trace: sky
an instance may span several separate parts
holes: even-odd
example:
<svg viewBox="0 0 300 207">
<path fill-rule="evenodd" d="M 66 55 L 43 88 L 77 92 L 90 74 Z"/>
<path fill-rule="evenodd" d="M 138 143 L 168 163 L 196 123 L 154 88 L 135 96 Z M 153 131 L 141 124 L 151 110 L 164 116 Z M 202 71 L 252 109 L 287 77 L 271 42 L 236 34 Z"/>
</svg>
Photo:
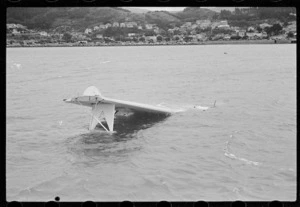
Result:
<svg viewBox="0 0 300 207">
<path fill-rule="evenodd" d="M 160 10 L 171 11 L 181 11 L 186 7 L 141 7 L 139 8 L 146 9 L 152 11 L 157 11 L 155 10 L 162 11 Z"/>
<path fill-rule="evenodd" d="M 183 11 L 185 7 L 130 7 L 132 8 L 143 9 L 151 11 L 163 11 L 161 10 L 167 11 L 171 11 L 169 12 L 176 11 Z M 235 7 L 201 7 L 204 8 L 210 9 L 214 11 L 219 12 L 224 9 L 227 10 L 234 11 Z M 242 8 L 247 8 L 245 7 L 239 7 Z M 124 8 L 126 8 L 125 6 Z"/>
</svg>

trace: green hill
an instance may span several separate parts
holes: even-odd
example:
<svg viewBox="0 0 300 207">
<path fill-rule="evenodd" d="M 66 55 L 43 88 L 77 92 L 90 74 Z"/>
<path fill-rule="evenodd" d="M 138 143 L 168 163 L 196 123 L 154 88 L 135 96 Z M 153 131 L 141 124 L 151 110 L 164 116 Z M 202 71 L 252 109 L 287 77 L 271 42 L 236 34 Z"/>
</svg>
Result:
<svg viewBox="0 0 300 207">
<path fill-rule="evenodd" d="M 35 8 L 26 8 L 12 7 L 7 9 L 7 23 L 16 23 L 24 25 L 31 29 L 35 29 L 52 30 L 61 26 L 68 26 L 72 29 L 79 31 L 83 31 L 87 28 L 96 25 L 115 22 L 119 22 L 134 21 L 140 24 L 152 23 L 163 29 L 167 29 L 171 23 L 178 26 L 186 22 L 193 22 L 200 19 L 228 20 L 231 25 L 239 25 L 243 26 L 252 25 L 256 22 L 259 22 L 266 19 L 280 20 L 284 22 L 294 20 L 297 18 L 291 14 L 296 13 L 296 9 L 292 7 L 261 7 L 237 8 L 233 11 L 223 10 L 219 13 L 206 8 L 194 7 L 187 7 L 182 11 L 176 12 L 158 11 L 142 13 L 134 13 L 124 8 L 114 7 L 63 7 L 57 8 L 53 7 Z"/>
<path fill-rule="evenodd" d="M 207 9 L 193 8 L 195 9 L 188 8 L 181 12 L 175 12 L 159 11 L 143 13 L 134 13 L 123 8 L 113 7 L 82 7 L 50 8 L 15 8 L 7 8 L 7 23 L 18 23 L 33 29 L 53 29 L 60 26 L 70 26 L 76 30 L 83 30 L 88 27 L 100 23 L 134 21 L 141 23 L 154 23 L 163 27 L 171 23 L 181 23 L 194 20 L 201 18 L 209 18 L 216 13 Z"/>
<path fill-rule="evenodd" d="M 218 12 L 215 12 L 209 9 L 197 7 L 187 7 L 181 12 L 177 12 L 176 14 L 182 21 L 187 22 L 191 21 L 195 21 L 199 19 L 210 19 Z"/>
<path fill-rule="evenodd" d="M 111 22 L 118 21 L 144 21 L 144 15 L 132 13 L 125 9 L 120 8 L 102 7 L 75 7 L 71 8 L 69 7 L 63 8 L 7 8 L 7 23 L 18 23 L 27 26 L 28 28 L 51 29 L 64 25 L 65 26 L 71 26 L 75 29 L 82 30 L 94 24 Z"/>
</svg>

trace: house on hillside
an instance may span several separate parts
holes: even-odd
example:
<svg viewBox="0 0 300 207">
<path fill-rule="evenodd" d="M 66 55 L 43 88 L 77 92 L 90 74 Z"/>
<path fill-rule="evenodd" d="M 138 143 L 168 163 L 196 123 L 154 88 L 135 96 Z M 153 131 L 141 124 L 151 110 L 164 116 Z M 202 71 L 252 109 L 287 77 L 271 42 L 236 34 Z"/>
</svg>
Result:
<svg viewBox="0 0 300 207">
<path fill-rule="evenodd" d="M 43 31 L 42 30 L 39 34 L 42 36 L 49 36 L 47 32 Z"/>
<path fill-rule="evenodd" d="M 72 32 L 71 34 L 75 39 L 80 40 L 85 40 L 86 36 L 81 33 L 77 32 Z"/>
<path fill-rule="evenodd" d="M 218 29 L 222 29 L 229 30 L 230 28 L 230 26 L 228 25 L 221 25 L 217 26 Z"/>
<path fill-rule="evenodd" d="M 250 26 L 247 28 L 247 32 L 255 32 L 256 31 L 254 27 Z"/>
<path fill-rule="evenodd" d="M 155 26 L 154 24 L 153 24 L 145 24 L 146 29 L 152 29 L 154 25 Z"/>
<path fill-rule="evenodd" d="M 120 23 L 119 26 L 122 27 L 126 27 L 126 24 L 124 23 Z"/>
<path fill-rule="evenodd" d="M 193 30 L 189 33 L 192 35 L 196 35 L 198 33 L 194 30 Z"/>
<path fill-rule="evenodd" d="M 289 22 L 288 26 L 284 28 L 282 29 L 284 29 L 286 33 L 291 32 L 296 32 L 297 30 L 297 26 L 295 21 L 291 22 Z"/>
<path fill-rule="evenodd" d="M 263 34 L 261 33 L 254 32 L 252 33 L 247 33 L 246 36 L 247 36 L 249 40 L 255 40 L 262 39 L 263 38 Z"/>
<path fill-rule="evenodd" d="M 12 34 L 20 34 L 20 31 L 15 28 L 12 30 Z"/>
<path fill-rule="evenodd" d="M 157 42 L 157 37 L 155 36 L 146 36 L 145 39 L 148 43 L 150 41 Z"/>
<path fill-rule="evenodd" d="M 92 33 L 92 29 L 88 28 L 86 28 L 84 32 L 86 34 L 91 34 Z"/>
<path fill-rule="evenodd" d="M 112 24 L 111 23 L 107 23 L 106 25 L 105 23 L 106 28 L 108 28 L 112 26 Z"/>
<path fill-rule="evenodd" d="M 156 34 L 160 34 L 162 30 L 159 28 L 154 28 L 154 30 L 153 30 Z"/>
<path fill-rule="evenodd" d="M 211 25 L 211 21 L 209 20 L 197 20 L 196 23 L 200 28 L 204 29 L 210 26 Z"/>
<path fill-rule="evenodd" d="M 197 34 L 196 37 L 198 41 L 203 41 L 207 39 L 207 37 L 205 33 L 200 33 L 202 34 Z"/>
<path fill-rule="evenodd" d="M 97 34 L 96 37 L 98 39 L 103 39 L 103 35 L 101 34 Z"/>
<path fill-rule="evenodd" d="M 174 33 L 174 29 L 168 29 L 167 32 L 173 34 Z"/>
<path fill-rule="evenodd" d="M 192 26 L 192 22 L 186 22 L 181 26 L 184 27 L 191 27 Z"/>
<path fill-rule="evenodd" d="M 265 29 L 267 27 L 271 27 L 273 26 L 267 23 L 263 23 L 259 25 L 260 28 Z"/>
<path fill-rule="evenodd" d="M 238 30 L 237 33 L 238 36 L 243 37 L 246 35 L 246 30 L 240 29 L 242 30 Z"/>
<path fill-rule="evenodd" d="M 100 24 L 99 27 L 99 29 L 106 29 L 106 25 L 102 24 Z"/>
<path fill-rule="evenodd" d="M 193 24 L 191 27 L 193 29 L 195 29 L 199 26 L 197 24 Z"/>
<path fill-rule="evenodd" d="M 128 33 L 128 37 L 133 37 L 137 36 L 137 33 Z"/>
<path fill-rule="evenodd" d="M 227 34 L 228 35 L 226 35 L 222 38 L 225 40 L 230 40 L 231 38 L 231 36 Z"/>
<path fill-rule="evenodd" d="M 21 29 L 27 29 L 27 27 L 20 24 L 6 24 L 8 30 L 9 29 L 15 29 L 13 28 L 18 29 L 16 28 Z"/>
<path fill-rule="evenodd" d="M 98 26 L 94 26 L 93 30 L 99 30 L 101 28 Z"/>
<path fill-rule="evenodd" d="M 126 22 L 126 27 L 128 28 L 132 28 L 137 26 L 137 23 L 135 22 Z"/>
<path fill-rule="evenodd" d="M 113 22 L 112 26 L 115 27 L 119 27 L 120 26 L 118 22 Z"/>
<path fill-rule="evenodd" d="M 219 26 L 224 25 L 228 25 L 229 27 L 227 20 L 223 20 L 221 21 L 216 21 L 211 24 L 211 26 L 213 29 L 218 27 Z"/>
</svg>

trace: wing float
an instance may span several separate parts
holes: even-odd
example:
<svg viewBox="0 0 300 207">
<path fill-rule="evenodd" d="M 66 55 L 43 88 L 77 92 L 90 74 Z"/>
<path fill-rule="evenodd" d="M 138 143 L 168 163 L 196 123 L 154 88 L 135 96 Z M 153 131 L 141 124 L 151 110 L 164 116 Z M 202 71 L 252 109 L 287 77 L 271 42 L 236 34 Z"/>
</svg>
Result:
<svg viewBox="0 0 300 207">
<path fill-rule="evenodd" d="M 82 96 L 62 100 L 67 103 L 71 103 L 86 106 L 92 107 L 91 116 L 91 120 L 89 126 L 89 130 L 93 130 L 98 123 L 107 131 L 111 132 L 113 131 L 115 115 L 120 111 L 124 116 L 132 111 L 138 111 L 152 113 L 163 114 L 167 115 L 178 112 L 167 108 L 138 103 L 120 100 L 115 99 L 107 98 L 101 95 L 98 89 L 94 86 L 89 86 L 84 92 Z M 104 118 L 107 124 L 108 128 L 104 127 L 100 120 L 100 119 Z"/>
</svg>

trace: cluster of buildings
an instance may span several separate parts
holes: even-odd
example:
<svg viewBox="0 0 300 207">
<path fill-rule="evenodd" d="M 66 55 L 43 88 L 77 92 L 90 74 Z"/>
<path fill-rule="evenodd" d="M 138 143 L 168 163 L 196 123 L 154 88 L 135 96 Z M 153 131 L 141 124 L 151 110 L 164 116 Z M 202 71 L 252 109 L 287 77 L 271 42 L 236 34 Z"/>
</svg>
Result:
<svg viewBox="0 0 300 207">
<path fill-rule="evenodd" d="M 118 22 L 103 24 L 96 25 L 90 28 L 86 28 L 84 34 L 92 34 L 95 32 L 99 33 L 99 31 L 104 30 L 110 27 L 137 28 L 139 31 L 135 33 L 127 33 L 128 38 L 133 40 L 137 40 L 154 41 L 152 42 L 158 41 L 158 37 L 161 36 L 160 40 L 167 41 L 195 41 L 218 40 L 225 40 L 236 39 L 240 38 L 254 40 L 261 39 L 265 39 L 269 38 L 268 34 L 265 32 L 265 28 L 274 26 L 267 23 L 263 23 L 255 26 L 246 27 L 248 28 L 233 27 L 229 25 L 227 20 L 213 21 L 207 19 L 205 20 L 198 20 L 194 22 L 186 22 L 179 26 L 175 26 L 175 24 L 170 24 L 170 29 L 165 30 L 160 28 L 154 24 L 146 24 L 142 25 L 135 22 L 126 22 L 118 23 Z M 282 32 L 282 38 L 284 38 L 288 32 L 292 31 L 295 37 L 296 35 L 296 21 L 290 22 L 288 26 Z M 153 35 L 147 35 L 144 30 L 153 30 Z M 98 34 L 95 36 L 99 39 L 104 38 L 102 34 Z M 110 37 L 113 39 L 115 37 Z"/>
<path fill-rule="evenodd" d="M 12 43 L 12 39 L 18 39 L 15 37 L 22 37 L 25 42 L 43 41 L 54 42 L 65 42 L 64 34 L 67 30 L 71 37 L 71 42 L 94 42 L 99 43 L 108 41 L 113 42 L 122 42 L 123 40 L 117 38 L 117 36 L 108 36 L 103 34 L 109 27 L 122 29 L 129 28 L 127 31 L 135 31 L 126 33 L 126 41 L 147 43 L 164 42 L 200 42 L 210 40 L 216 40 L 247 39 L 253 40 L 273 38 L 281 39 L 286 38 L 288 33 L 292 33 L 295 38 L 296 36 L 296 21 L 290 22 L 285 26 L 281 32 L 281 34 L 271 38 L 265 31 L 265 28 L 274 26 L 268 23 L 264 23 L 257 25 L 243 28 L 230 26 L 227 20 L 212 21 L 207 19 L 205 20 L 198 20 L 194 22 L 186 22 L 179 26 L 174 23 L 169 24 L 169 29 L 163 29 L 155 24 L 143 24 L 132 21 L 125 22 L 100 23 L 87 28 L 82 32 L 75 31 L 69 26 L 61 26 L 51 31 L 40 31 L 27 29 L 27 27 L 20 24 L 7 24 L 7 36 L 8 42 Z M 130 30 L 130 28 L 134 28 L 134 30 Z"/>
</svg>

